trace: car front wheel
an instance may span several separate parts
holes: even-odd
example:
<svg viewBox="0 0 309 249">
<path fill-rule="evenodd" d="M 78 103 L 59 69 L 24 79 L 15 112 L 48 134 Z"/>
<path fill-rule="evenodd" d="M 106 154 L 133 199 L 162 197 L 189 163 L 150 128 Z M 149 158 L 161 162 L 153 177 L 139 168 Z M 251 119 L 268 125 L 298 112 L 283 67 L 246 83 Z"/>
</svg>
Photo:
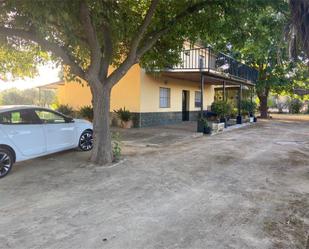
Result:
<svg viewBox="0 0 309 249">
<path fill-rule="evenodd" d="M 13 155 L 11 151 L 5 148 L 0 148 L 0 178 L 1 178 L 7 175 L 10 171 L 13 165 L 14 160 Z"/>
<path fill-rule="evenodd" d="M 93 132 L 89 130 L 85 131 L 84 131 L 81 136 L 79 142 L 79 148 L 84 151 L 90 151 L 93 147 Z"/>
</svg>

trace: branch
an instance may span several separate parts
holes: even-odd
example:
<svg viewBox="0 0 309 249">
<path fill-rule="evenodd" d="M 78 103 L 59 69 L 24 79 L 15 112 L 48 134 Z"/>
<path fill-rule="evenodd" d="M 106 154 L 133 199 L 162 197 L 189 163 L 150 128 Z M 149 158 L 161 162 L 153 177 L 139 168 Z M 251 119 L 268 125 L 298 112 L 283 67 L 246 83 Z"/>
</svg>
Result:
<svg viewBox="0 0 309 249">
<path fill-rule="evenodd" d="M 137 54 L 138 60 L 142 56 L 149 50 L 153 47 L 160 37 L 167 33 L 170 29 L 174 27 L 174 25 L 178 23 L 183 19 L 188 16 L 202 9 L 205 5 L 210 3 L 207 1 L 201 1 L 189 7 L 181 12 L 174 18 L 167 23 L 164 27 L 157 31 L 149 35 L 150 39 L 147 40 L 142 47 L 138 49 Z"/>
<path fill-rule="evenodd" d="M 139 44 L 142 39 L 145 32 L 151 21 L 151 19 L 155 11 L 156 6 L 158 1 L 153 0 L 149 9 L 142 24 L 139 29 L 141 33 L 134 39 L 130 48 L 130 53 L 124 61 L 108 78 L 108 83 L 109 87 L 112 87 L 123 77 L 133 64 L 137 63 L 141 56 L 146 53 L 150 49 L 151 49 L 160 37 L 168 32 L 177 23 L 189 15 L 194 13 L 200 10 L 207 4 L 209 4 L 209 1 L 205 0 L 188 7 L 177 15 L 173 19 L 168 22 L 166 26 L 159 30 L 149 35 L 150 39 L 148 39 L 144 46 L 143 46 L 138 49 Z"/>
<path fill-rule="evenodd" d="M 130 68 L 131 66 L 137 62 L 136 57 L 137 50 L 140 42 L 142 40 L 145 33 L 147 29 L 151 22 L 151 20 L 155 12 L 159 0 L 152 0 L 152 1 L 148 10 L 142 23 L 135 34 L 130 46 L 130 51 L 127 57 L 121 65 L 115 70 L 111 74 L 108 78 L 108 83 L 107 83 L 110 88 L 114 86 L 126 73 Z"/>
<path fill-rule="evenodd" d="M 136 52 L 137 48 L 145 33 L 150 23 L 153 16 L 159 0 L 152 0 L 151 4 L 142 23 L 139 28 L 135 35 L 130 47 L 131 49 L 131 51 Z"/>
<path fill-rule="evenodd" d="M 67 52 L 65 48 L 56 44 L 39 37 L 36 33 L 32 31 L 28 31 L 17 29 L 2 27 L 0 27 L 0 36 L 11 37 L 18 37 L 22 39 L 32 41 L 36 43 L 44 49 L 44 50 L 52 52 L 54 55 L 62 59 L 64 63 L 65 64 L 69 65 L 71 68 L 72 73 L 82 78 L 85 78 L 85 74 L 81 67 L 77 64 L 72 56 Z"/>
<path fill-rule="evenodd" d="M 109 24 L 105 23 L 102 24 L 103 38 L 104 45 L 103 54 L 103 58 L 101 59 L 101 63 L 102 67 L 100 73 L 100 78 L 101 80 L 105 80 L 106 79 L 108 74 L 108 70 L 112 56 L 113 52 L 113 48 L 112 37 L 110 29 Z"/>
<path fill-rule="evenodd" d="M 91 21 L 91 17 L 89 9 L 87 5 L 84 1 L 82 1 L 80 7 L 80 13 L 81 21 L 84 31 L 85 32 L 87 41 L 90 48 L 91 58 L 91 63 L 89 69 L 90 74 L 93 73 L 97 73 L 97 75 L 100 71 L 100 67 L 101 57 L 102 57 L 100 45 L 97 36 L 96 31 Z"/>
<path fill-rule="evenodd" d="M 144 46 L 138 49 L 137 54 L 137 60 L 138 60 L 148 51 L 153 47 L 160 37 L 167 33 L 168 32 L 170 28 L 168 28 L 166 27 L 157 32 L 152 36 L 151 37 L 147 42 L 145 42 Z"/>
</svg>

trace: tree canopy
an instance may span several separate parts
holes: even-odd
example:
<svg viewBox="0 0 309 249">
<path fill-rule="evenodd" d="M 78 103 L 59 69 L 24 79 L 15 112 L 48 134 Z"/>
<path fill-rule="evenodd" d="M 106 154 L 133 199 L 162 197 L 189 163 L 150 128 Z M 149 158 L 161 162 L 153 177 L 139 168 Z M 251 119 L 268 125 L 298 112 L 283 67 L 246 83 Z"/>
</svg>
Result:
<svg viewBox="0 0 309 249">
<path fill-rule="evenodd" d="M 254 1 L 246 0 L 234 1 L 230 0 L 226 1 L 216 0 L 212 1 L 200 0 L 181 1 L 177 0 L 169 1 L 136 1 L 132 0 L 120 1 L 81 1 L 57 0 L 53 1 L 37 0 L 9 0 L 2 2 L 0 12 L 0 33 L 3 46 L 2 51 L 13 51 L 12 57 L 25 59 L 20 63 L 9 63 L 11 58 L 3 55 L 1 67 L 6 72 L 10 71 L 15 75 L 20 76 L 22 71 L 26 74 L 32 74 L 35 66 L 39 59 L 45 58 L 46 54 L 41 52 L 50 51 L 50 58 L 69 66 L 73 74 L 86 79 L 89 69 L 101 68 L 101 78 L 107 78 L 107 67 L 111 64 L 119 68 L 113 75 L 126 69 L 129 64 L 141 61 L 146 66 L 163 66 L 177 61 L 184 40 L 196 41 L 202 36 L 207 36 L 215 40 L 227 32 L 237 32 L 241 34 L 241 23 L 249 14 L 257 11 L 263 1 Z M 239 39 L 245 38 L 241 35 Z"/>
<path fill-rule="evenodd" d="M 271 1 L 270 4 L 256 12 L 244 17 L 240 33 L 225 33 L 223 38 L 214 41 L 210 40 L 214 45 L 249 65 L 255 68 L 259 71 L 259 77 L 256 86 L 256 92 L 260 101 L 260 109 L 262 117 L 267 117 L 267 99 L 270 92 L 283 93 L 281 92 L 292 94 L 295 87 L 307 87 L 305 83 L 308 79 L 308 68 L 306 64 L 306 55 L 300 51 L 297 58 L 290 56 L 290 37 L 288 33 L 291 32 L 291 16 L 288 2 L 284 1 Z"/>
</svg>

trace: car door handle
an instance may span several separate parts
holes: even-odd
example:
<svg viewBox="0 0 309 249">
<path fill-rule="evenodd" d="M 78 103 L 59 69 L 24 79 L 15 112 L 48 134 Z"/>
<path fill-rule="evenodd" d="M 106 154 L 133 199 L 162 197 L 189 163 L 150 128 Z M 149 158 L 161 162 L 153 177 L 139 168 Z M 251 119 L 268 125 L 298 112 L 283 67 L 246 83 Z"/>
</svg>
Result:
<svg viewBox="0 0 309 249">
<path fill-rule="evenodd" d="M 24 131 L 10 131 L 9 134 L 11 136 L 20 135 L 24 135 L 29 134 L 32 132 L 28 130 Z"/>
<path fill-rule="evenodd" d="M 12 131 L 8 133 L 11 135 L 17 135 L 21 133 L 17 131 L 16 131 Z"/>
</svg>

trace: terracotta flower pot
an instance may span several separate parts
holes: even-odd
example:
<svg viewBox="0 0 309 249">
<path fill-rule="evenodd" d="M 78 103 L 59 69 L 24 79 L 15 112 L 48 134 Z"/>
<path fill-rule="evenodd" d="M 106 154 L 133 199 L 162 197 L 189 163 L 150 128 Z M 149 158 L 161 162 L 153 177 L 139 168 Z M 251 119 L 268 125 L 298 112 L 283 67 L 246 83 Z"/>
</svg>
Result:
<svg viewBox="0 0 309 249">
<path fill-rule="evenodd" d="M 125 129 L 128 129 L 133 127 L 133 121 L 131 120 L 127 121 L 121 121 L 121 127 Z"/>
</svg>

